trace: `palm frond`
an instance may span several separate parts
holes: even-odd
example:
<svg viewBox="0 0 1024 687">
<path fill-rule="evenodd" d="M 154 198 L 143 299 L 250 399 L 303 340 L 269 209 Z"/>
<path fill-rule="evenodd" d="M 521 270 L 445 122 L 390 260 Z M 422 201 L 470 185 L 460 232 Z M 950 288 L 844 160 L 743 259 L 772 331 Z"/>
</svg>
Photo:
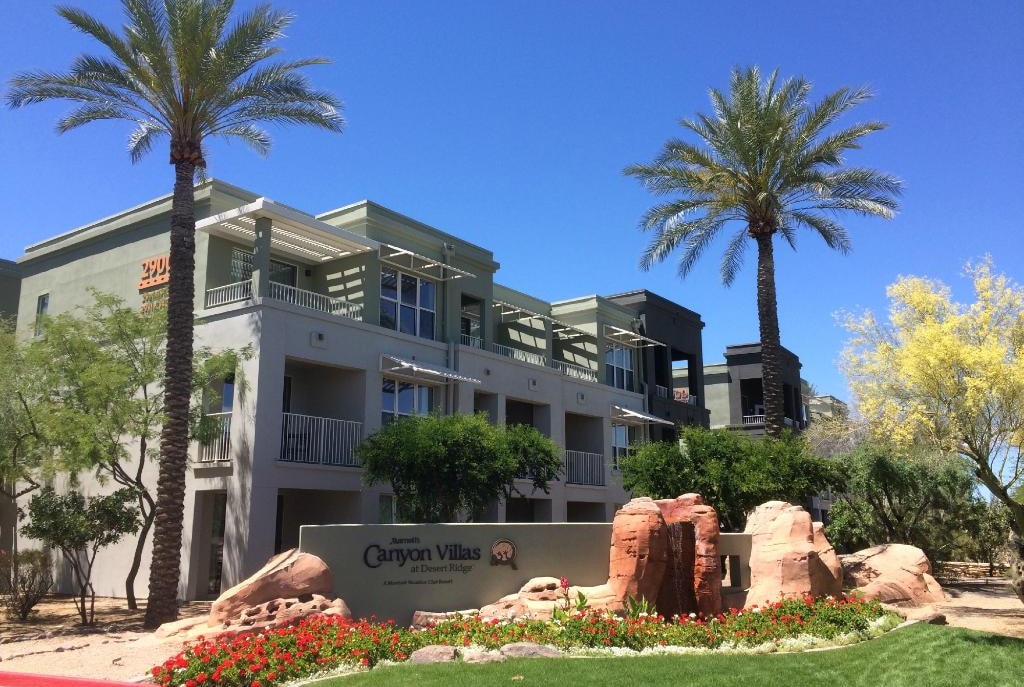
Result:
<svg viewBox="0 0 1024 687">
<path fill-rule="evenodd" d="M 803 211 L 789 213 L 794 222 L 814 230 L 825 242 L 831 248 L 845 254 L 849 253 L 852 249 L 852 244 L 846 231 L 842 226 L 825 216 Z"/>
<path fill-rule="evenodd" d="M 742 228 L 733 235 L 723 254 L 720 268 L 720 272 L 723 283 L 727 287 L 732 285 L 742 265 L 745 252 L 749 237 L 745 228 Z"/>
<path fill-rule="evenodd" d="M 129 135 L 128 148 L 132 162 L 138 162 L 144 155 L 150 151 L 154 140 L 159 136 L 164 135 L 170 135 L 165 127 L 159 123 L 154 121 L 143 121 L 138 123 L 138 127 Z"/>
</svg>

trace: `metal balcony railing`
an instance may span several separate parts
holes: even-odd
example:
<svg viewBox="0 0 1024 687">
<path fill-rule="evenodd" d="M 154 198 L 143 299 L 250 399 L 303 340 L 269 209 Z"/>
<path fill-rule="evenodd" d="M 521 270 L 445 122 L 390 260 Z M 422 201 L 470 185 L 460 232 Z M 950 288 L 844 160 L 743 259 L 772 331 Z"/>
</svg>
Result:
<svg viewBox="0 0 1024 687">
<path fill-rule="evenodd" d="M 211 413 L 206 416 L 215 423 L 211 439 L 207 443 L 200 443 L 197 459 L 199 463 L 207 463 L 231 460 L 231 412 L 222 412 L 220 413 Z"/>
<path fill-rule="evenodd" d="M 246 280 L 207 290 L 205 298 L 205 307 L 209 308 L 252 299 L 252 280 Z"/>
<path fill-rule="evenodd" d="M 467 334 L 460 334 L 460 343 L 461 345 L 479 349 L 483 349 L 483 340 L 484 339 Z"/>
<path fill-rule="evenodd" d="M 670 392 L 669 388 L 661 385 L 656 385 L 655 388 L 656 397 L 659 398 L 666 399 L 670 398 Z"/>
<path fill-rule="evenodd" d="M 561 361 L 553 361 L 552 367 L 568 377 L 593 382 L 598 382 L 597 372 L 589 368 Z"/>
<path fill-rule="evenodd" d="M 758 415 L 744 415 L 742 419 L 742 424 L 747 425 L 764 424 L 765 420 L 765 417 L 762 413 Z"/>
<path fill-rule="evenodd" d="M 363 309 L 361 305 L 351 303 L 343 299 L 301 289 L 288 285 L 275 282 L 271 282 L 269 286 L 269 297 L 278 300 L 302 307 L 356 320 L 362 320 Z"/>
<path fill-rule="evenodd" d="M 603 454 L 571 450 L 565 450 L 565 483 L 570 484 L 596 486 L 605 486 L 605 462 Z"/>
<path fill-rule="evenodd" d="M 354 449 L 362 438 L 362 423 L 360 422 L 290 413 L 283 413 L 281 450 L 279 459 L 284 462 L 338 466 L 359 466 Z"/>
<path fill-rule="evenodd" d="M 500 344 L 493 343 L 488 346 L 489 350 L 501 356 L 539 366 L 546 366 L 546 356 L 536 353 L 527 351 Z"/>
</svg>

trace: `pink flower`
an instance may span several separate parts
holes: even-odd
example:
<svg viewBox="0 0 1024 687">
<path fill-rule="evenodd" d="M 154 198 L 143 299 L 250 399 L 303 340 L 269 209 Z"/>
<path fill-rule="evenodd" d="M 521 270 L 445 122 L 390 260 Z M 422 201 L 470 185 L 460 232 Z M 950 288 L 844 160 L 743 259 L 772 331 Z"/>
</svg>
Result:
<svg viewBox="0 0 1024 687">
<path fill-rule="evenodd" d="M 569 583 L 568 578 L 564 576 L 560 578 L 560 586 L 563 591 L 568 591 L 569 587 Z"/>
</svg>

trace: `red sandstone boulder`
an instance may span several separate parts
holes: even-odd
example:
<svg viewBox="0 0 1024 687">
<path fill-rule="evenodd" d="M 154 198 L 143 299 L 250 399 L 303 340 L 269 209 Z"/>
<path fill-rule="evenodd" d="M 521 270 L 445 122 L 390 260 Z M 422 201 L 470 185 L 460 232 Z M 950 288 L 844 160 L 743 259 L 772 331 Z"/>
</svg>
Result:
<svg viewBox="0 0 1024 687">
<path fill-rule="evenodd" d="M 222 623 L 235 617 L 244 609 L 275 600 L 306 597 L 316 594 L 327 595 L 331 593 L 333 585 L 333 576 L 326 563 L 317 556 L 292 549 L 272 557 L 265 566 L 248 578 L 221 594 L 211 607 L 210 623 Z"/>
<path fill-rule="evenodd" d="M 551 618 L 555 608 L 566 609 L 566 596 L 568 596 L 568 611 L 574 611 L 579 592 L 585 595 L 589 610 L 619 612 L 623 610 L 622 599 L 614 594 L 608 584 L 585 587 L 577 586 L 570 586 L 567 591 L 562 589 L 559 578 L 549 577 L 536 577 L 529 580 L 516 593 L 508 595 L 491 604 L 483 606 L 479 609 L 479 615 L 485 619 L 525 617 L 536 619 L 547 620 Z M 417 619 L 429 620 L 429 615 L 418 611 L 414 615 L 414 626 Z"/>
<path fill-rule="evenodd" d="M 846 585 L 855 589 L 870 599 L 876 599 L 884 603 L 914 606 L 945 601 L 945 595 L 941 587 L 930 574 L 931 566 L 926 556 L 919 548 L 902 544 L 887 544 L 870 548 L 842 557 L 841 563 Z"/>
<path fill-rule="evenodd" d="M 784 597 L 838 595 L 842 590 L 842 576 L 834 550 L 827 541 L 820 526 L 816 529 L 808 513 L 801 507 L 778 501 L 772 501 L 759 506 L 749 517 L 744 531 L 752 535 L 750 562 L 751 582 L 746 598 L 748 604 L 770 602 Z"/>
<path fill-rule="evenodd" d="M 352 617 L 347 605 L 340 597 L 332 600 L 316 593 L 310 597 L 277 599 L 254 606 L 244 608 L 234 617 L 219 621 L 212 620 L 209 616 L 184 619 L 162 625 L 155 631 L 158 637 L 173 637 L 185 640 L 192 640 L 201 636 L 208 637 L 237 634 L 242 632 L 277 628 L 295 624 L 306 617 L 314 615 Z"/>
<path fill-rule="evenodd" d="M 608 586 L 618 599 L 625 599 L 627 595 L 652 601 L 657 599 L 668 560 L 668 536 L 664 518 L 657 504 L 651 498 L 637 498 L 630 501 L 614 515 L 612 530 Z"/>
<path fill-rule="evenodd" d="M 719 551 L 719 523 L 717 513 L 712 507 L 704 504 L 700 494 L 684 494 L 676 499 L 663 499 L 655 502 L 670 529 L 681 523 L 689 523 L 693 528 L 685 530 L 690 541 L 676 541 L 673 537 L 672 556 L 676 559 L 670 562 L 659 596 L 658 610 L 664 614 L 688 612 L 693 608 L 706 615 L 714 615 L 722 610 L 722 580 Z M 671 588 L 679 585 L 688 586 L 688 590 Z M 682 544 L 680 551 L 675 549 Z"/>
</svg>

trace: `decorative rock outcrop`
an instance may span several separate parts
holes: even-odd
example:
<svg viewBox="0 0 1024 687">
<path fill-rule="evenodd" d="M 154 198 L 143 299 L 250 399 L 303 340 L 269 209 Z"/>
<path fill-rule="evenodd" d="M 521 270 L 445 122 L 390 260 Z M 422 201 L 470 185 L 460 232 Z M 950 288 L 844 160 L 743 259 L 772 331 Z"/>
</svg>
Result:
<svg viewBox="0 0 1024 687">
<path fill-rule="evenodd" d="M 714 509 L 704 504 L 699 494 L 688 494 L 678 498 L 655 501 L 649 498 L 633 499 L 618 511 L 613 520 L 609 559 L 609 578 L 606 584 L 588 587 L 571 586 L 568 590 L 569 608 L 573 608 L 579 593 L 585 594 L 590 610 L 622 612 L 627 595 L 654 603 L 662 613 L 662 602 L 669 613 L 696 611 L 712 614 L 721 610 L 721 576 L 718 559 L 718 519 Z M 529 617 L 543 619 L 550 618 L 555 607 L 566 604 L 566 590 L 561 589 L 559 577 L 537 577 L 530 580 L 519 590 L 479 609 L 480 615 L 488 618 Z M 446 615 L 417 612 L 413 621 L 424 623 Z M 670 531 L 674 532 L 675 548 L 670 544 Z"/>
<path fill-rule="evenodd" d="M 889 604 L 915 606 L 932 603 L 939 603 L 945 601 L 945 595 L 941 587 L 930 574 L 931 566 L 926 556 L 919 548 L 902 544 L 885 544 L 860 551 L 842 557 L 841 562 L 846 586 L 854 588 L 868 598 Z"/>
<path fill-rule="evenodd" d="M 656 501 L 668 528 L 671 556 L 656 603 L 659 612 L 666 616 L 695 610 L 706 615 L 714 615 L 722 610 L 722 579 L 719 551 L 720 530 L 717 513 L 712 507 L 705 504 L 699 494 L 689 493 L 674 499 L 665 499 Z"/>
<path fill-rule="evenodd" d="M 330 592 L 333 584 L 330 570 L 319 557 L 293 549 L 273 557 L 260 571 L 223 593 L 214 603 L 207 617 L 189 618 L 162 625 L 156 632 L 157 636 L 187 639 L 279 627 L 293 624 L 310 615 L 333 615 L 349 618 L 351 614 L 346 603 L 340 597 L 332 600 L 323 595 Z"/>
<path fill-rule="evenodd" d="M 273 557 L 257 572 L 221 594 L 211 607 L 210 619 L 214 622 L 223 622 L 237 616 L 241 610 L 281 598 L 301 597 L 316 594 L 325 595 L 330 594 L 333 586 L 333 576 L 328 566 L 317 556 L 292 549 Z"/>
<path fill-rule="evenodd" d="M 657 599 L 668 560 L 668 534 L 664 517 L 658 505 L 651 498 L 636 498 L 624 505 L 614 516 L 612 530 L 608 586 L 617 598 L 624 599 L 629 595 L 635 598 Z"/>
<path fill-rule="evenodd" d="M 758 506 L 749 517 L 744 532 L 752 535 L 750 562 L 751 584 L 746 597 L 747 604 L 756 604 L 785 597 L 837 595 L 842 591 L 842 569 L 834 550 L 825 537 L 820 523 L 812 523 L 810 515 L 801 507 L 778 501 L 772 501 Z"/>
</svg>

